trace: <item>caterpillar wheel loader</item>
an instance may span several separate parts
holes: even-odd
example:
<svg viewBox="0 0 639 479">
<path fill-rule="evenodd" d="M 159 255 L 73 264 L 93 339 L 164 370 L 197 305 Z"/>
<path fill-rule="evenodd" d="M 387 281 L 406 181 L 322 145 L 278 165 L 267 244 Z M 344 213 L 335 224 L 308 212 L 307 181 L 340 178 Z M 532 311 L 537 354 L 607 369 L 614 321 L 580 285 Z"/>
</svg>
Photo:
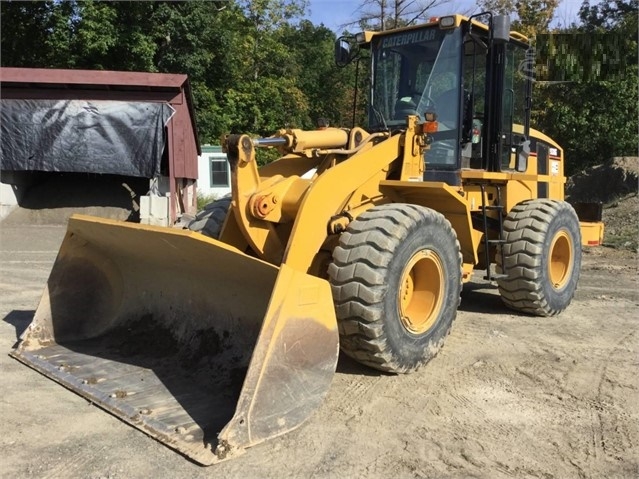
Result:
<svg viewBox="0 0 639 479">
<path fill-rule="evenodd" d="M 368 50 L 372 72 L 368 126 L 313 130 L 283 129 L 267 139 L 233 134 L 223 140 L 232 172 L 232 195 L 207 207 L 187 229 L 142 225 L 84 216 L 73 216 L 34 317 L 12 356 L 199 463 L 210 464 L 236 456 L 247 448 L 296 428 L 323 402 L 335 371 L 339 350 L 367 366 L 394 373 L 412 372 L 438 354 L 456 316 L 462 286 L 476 270 L 486 270 L 485 278 L 496 281 L 505 304 L 519 312 L 554 316 L 569 306 L 578 282 L 582 245 L 600 244 L 604 228 L 597 213 L 585 207 L 581 220 L 564 198 L 563 150 L 552 139 L 530 128 L 531 80 L 527 74 L 527 38 L 510 31 L 508 18 L 486 14 L 484 23 L 474 17 L 448 16 L 417 26 L 382 32 L 364 32 L 354 39 L 340 38 L 336 44 L 336 60 L 344 65 Z M 257 148 L 277 148 L 282 158 L 258 169 Z"/>
</svg>

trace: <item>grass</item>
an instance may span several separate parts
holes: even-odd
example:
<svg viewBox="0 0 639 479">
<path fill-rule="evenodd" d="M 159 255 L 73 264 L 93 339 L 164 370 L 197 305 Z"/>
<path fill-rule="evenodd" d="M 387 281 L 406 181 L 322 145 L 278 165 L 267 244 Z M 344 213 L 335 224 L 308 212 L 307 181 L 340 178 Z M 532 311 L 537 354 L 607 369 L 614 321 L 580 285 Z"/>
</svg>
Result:
<svg viewBox="0 0 639 479">
<path fill-rule="evenodd" d="M 638 213 L 639 201 L 637 197 L 637 193 L 633 193 L 618 198 L 604 206 L 603 216 L 604 226 L 604 245 L 619 249 L 625 249 L 633 251 L 639 251 L 639 217 Z"/>
<path fill-rule="evenodd" d="M 604 245 L 618 249 L 626 249 L 632 251 L 639 251 L 639 241 L 637 235 L 637 230 L 634 228 L 617 230 L 614 232 L 607 232 L 604 228 Z"/>
<path fill-rule="evenodd" d="M 218 199 L 217 195 L 213 194 L 203 194 L 198 191 L 197 196 L 197 210 L 198 212 L 202 210 L 206 205 Z"/>
</svg>

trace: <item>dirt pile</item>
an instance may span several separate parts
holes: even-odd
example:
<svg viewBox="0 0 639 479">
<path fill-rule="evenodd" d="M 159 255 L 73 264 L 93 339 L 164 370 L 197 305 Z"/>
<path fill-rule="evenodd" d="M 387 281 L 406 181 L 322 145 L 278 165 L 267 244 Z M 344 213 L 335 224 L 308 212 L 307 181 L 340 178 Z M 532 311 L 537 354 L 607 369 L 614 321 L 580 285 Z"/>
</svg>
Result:
<svg viewBox="0 0 639 479">
<path fill-rule="evenodd" d="M 639 157 L 616 157 L 601 165 L 589 168 L 570 177 L 566 185 L 566 193 L 570 201 L 581 202 L 598 202 L 607 203 L 632 194 L 637 195 L 639 172 Z"/>
<path fill-rule="evenodd" d="M 627 249 L 634 251 L 639 251 L 639 157 L 616 157 L 602 165 L 596 166 L 576 174 L 569 178 L 566 187 L 569 202 L 600 202 L 604 203 L 603 212 L 603 219 L 605 226 L 604 245 Z"/>
</svg>

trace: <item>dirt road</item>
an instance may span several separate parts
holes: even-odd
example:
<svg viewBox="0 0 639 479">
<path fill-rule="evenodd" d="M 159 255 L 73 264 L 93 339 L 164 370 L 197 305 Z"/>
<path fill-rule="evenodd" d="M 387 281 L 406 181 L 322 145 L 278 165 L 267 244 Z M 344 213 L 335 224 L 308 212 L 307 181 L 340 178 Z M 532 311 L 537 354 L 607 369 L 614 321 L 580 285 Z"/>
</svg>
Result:
<svg viewBox="0 0 639 479">
<path fill-rule="evenodd" d="M 580 285 L 574 303 L 558 318 L 539 318 L 514 314 L 501 304 L 496 288 L 479 280 L 466 285 L 459 314 L 442 352 L 420 372 L 406 376 L 383 375 L 342 357 L 327 400 L 310 421 L 292 433 L 249 450 L 243 457 L 208 468 L 200 467 L 5 355 L 30 321 L 64 232 L 62 226 L 0 226 L 0 361 L 2 373 L 0 476 L 8 478 L 137 478 L 162 477 L 385 478 L 475 477 L 612 478 L 639 477 L 639 342 L 637 254 L 600 247 L 585 254 Z"/>
</svg>

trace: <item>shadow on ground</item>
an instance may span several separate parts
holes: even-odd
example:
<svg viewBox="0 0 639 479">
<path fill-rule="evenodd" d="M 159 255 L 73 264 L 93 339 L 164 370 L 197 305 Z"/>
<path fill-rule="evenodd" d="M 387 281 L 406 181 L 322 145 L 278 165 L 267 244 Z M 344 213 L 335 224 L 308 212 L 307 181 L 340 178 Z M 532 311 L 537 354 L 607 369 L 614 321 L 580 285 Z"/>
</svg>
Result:
<svg viewBox="0 0 639 479">
<path fill-rule="evenodd" d="M 17 342 L 24 331 L 25 331 L 32 320 L 35 312 L 34 310 L 13 310 L 4 317 L 3 321 L 11 325 L 15 328 L 16 336 L 16 340 Z"/>
<path fill-rule="evenodd" d="M 513 312 L 505 306 L 501 299 L 496 285 L 488 283 L 480 283 L 470 282 L 464 285 L 461 297 L 460 311 L 475 313 L 496 314 L 510 314 Z"/>
</svg>

